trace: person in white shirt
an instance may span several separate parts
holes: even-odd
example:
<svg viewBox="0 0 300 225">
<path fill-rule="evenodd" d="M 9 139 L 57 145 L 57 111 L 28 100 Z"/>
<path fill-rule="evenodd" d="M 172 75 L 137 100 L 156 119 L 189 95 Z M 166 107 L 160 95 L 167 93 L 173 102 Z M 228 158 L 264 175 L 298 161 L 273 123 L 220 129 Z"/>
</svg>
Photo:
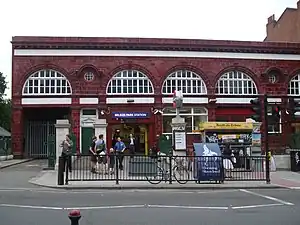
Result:
<svg viewBox="0 0 300 225">
<path fill-rule="evenodd" d="M 131 157 L 132 159 L 135 153 L 135 144 L 136 146 L 135 137 L 134 139 L 133 134 L 130 134 L 129 139 L 129 149 Z"/>
</svg>

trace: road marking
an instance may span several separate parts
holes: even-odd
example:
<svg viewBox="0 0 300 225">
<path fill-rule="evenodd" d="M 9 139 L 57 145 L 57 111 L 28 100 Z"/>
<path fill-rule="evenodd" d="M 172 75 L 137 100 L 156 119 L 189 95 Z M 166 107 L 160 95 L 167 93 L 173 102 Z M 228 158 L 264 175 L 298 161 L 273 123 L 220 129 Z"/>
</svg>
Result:
<svg viewBox="0 0 300 225">
<path fill-rule="evenodd" d="M 289 202 L 273 197 L 261 194 L 247 190 L 243 189 L 238 189 L 241 191 L 252 195 L 257 196 L 270 200 L 286 205 L 294 205 L 293 203 Z"/>
<path fill-rule="evenodd" d="M 274 204 L 268 204 L 256 205 L 240 206 L 231 207 L 231 209 L 247 209 L 254 208 L 267 207 L 278 206 L 282 206 L 285 204 L 276 203 Z"/>
<path fill-rule="evenodd" d="M 84 210 L 101 209 L 113 209 L 130 208 L 145 208 L 145 205 L 120 205 L 116 206 L 100 206 L 84 207 L 78 207 L 66 208 L 63 209 L 67 210 L 72 210 L 76 209 L 80 210 Z"/>
<path fill-rule="evenodd" d="M 59 207 L 54 207 L 40 206 L 26 205 L 22 205 L 6 204 L 0 204 L 0 207 L 7 207 L 22 208 L 38 209 L 58 210 L 62 210 L 65 208 Z"/>
<path fill-rule="evenodd" d="M 148 208 L 173 208 L 190 209 L 201 209 L 218 210 L 225 210 L 230 208 L 228 207 L 212 207 L 206 206 L 208 207 L 202 206 L 181 206 L 177 205 L 179 206 L 172 205 L 174 206 L 170 205 L 147 205 Z"/>
</svg>

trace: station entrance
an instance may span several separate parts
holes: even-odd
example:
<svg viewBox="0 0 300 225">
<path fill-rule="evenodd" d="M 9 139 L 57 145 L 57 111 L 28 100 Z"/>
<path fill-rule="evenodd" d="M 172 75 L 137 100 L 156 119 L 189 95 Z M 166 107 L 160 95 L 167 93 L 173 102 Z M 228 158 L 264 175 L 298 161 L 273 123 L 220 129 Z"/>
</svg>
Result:
<svg viewBox="0 0 300 225">
<path fill-rule="evenodd" d="M 116 134 L 118 130 L 121 138 L 124 143 L 125 143 L 126 147 L 128 147 L 130 143 L 130 134 L 132 134 L 135 140 L 135 152 L 138 154 L 147 154 L 148 152 L 149 147 L 148 138 L 149 133 L 147 124 L 127 123 L 122 123 L 120 124 L 112 125 L 112 138 L 116 137 Z M 113 141 L 112 139 L 112 143 L 113 145 Z"/>
</svg>

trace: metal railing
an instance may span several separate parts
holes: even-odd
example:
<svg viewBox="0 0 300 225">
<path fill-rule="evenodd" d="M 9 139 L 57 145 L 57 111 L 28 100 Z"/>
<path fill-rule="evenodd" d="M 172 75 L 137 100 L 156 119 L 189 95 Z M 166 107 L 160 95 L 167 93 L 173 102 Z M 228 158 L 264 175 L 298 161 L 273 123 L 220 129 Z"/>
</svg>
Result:
<svg viewBox="0 0 300 225">
<path fill-rule="evenodd" d="M 58 174 L 58 184 L 61 185 L 67 184 L 71 181 L 115 181 L 116 185 L 121 181 L 141 181 L 148 182 L 152 184 L 157 184 L 161 182 L 171 183 L 176 182 L 183 184 L 193 181 L 198 183 L 203 182 L 208 182 L 213 181 L 221 183 L 225 181 L 267 181 L 267 175 L 270 171 L 264 168 L 266 156 L 249 156 L 239 157 L 238 163 L 232 163 L 230 159 L 227 159 L 222 156 L 163 156 L 153 157 L 141 155 L 120 155 L 114 155 L 97 157 L 98 163 L 92 162 L 93 158 L 89 155 L 69 156 L 78 158 L 69 167 L 68 163 L 74 161 L 60 156 Z"/>
</svg>

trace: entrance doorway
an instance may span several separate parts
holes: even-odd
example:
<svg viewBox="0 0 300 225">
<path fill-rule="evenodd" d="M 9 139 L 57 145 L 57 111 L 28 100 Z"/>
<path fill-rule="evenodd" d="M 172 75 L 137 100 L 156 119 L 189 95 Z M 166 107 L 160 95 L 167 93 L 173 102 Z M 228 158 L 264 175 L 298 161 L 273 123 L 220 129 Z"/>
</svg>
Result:
<svg viewBox="0 0 300 225">
<path fill-rule="evenodd" d="M 148 141 L 148 126 L 149 125 L 145 124 L 124 123 L 121 124 L 115 125 L 112 126 L 112 136 L 113 138 L 116 131 L 116 130 L 120 130 L 120 135 L 123 141 L 128 148 L 130 142 L 129 137 L 131 133 L 135 137 L 136 142 L 135 151 L 138 154 L 148 154 L 148 148 L 149 150 Z"/>
</svg>

